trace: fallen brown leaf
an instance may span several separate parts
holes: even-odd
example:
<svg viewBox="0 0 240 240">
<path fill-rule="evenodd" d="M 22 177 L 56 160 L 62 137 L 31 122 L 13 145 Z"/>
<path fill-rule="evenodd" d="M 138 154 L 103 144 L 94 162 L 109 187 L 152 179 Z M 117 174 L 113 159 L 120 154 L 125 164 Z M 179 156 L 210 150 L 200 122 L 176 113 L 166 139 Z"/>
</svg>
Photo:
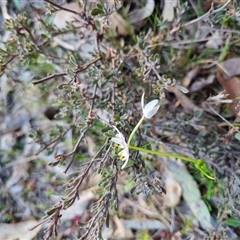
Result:
<svg viewBox="0 0 240 240">
<path fill-rule="evenodd" d="M 163 20 L 166 20 L 170 22 L 174 20 L 174 8 L 176 8 L 178 6 L 179 2 L 178 0 L 173 1 L 171 0 L 165 0 L 164 2 L 164 6 L 162 14 Z"/>
<path fill-rule="evenodd" d="M 218 65 L 218 69 L 216 75 L 218 82 L 222 85 L 227 95 L 228 93 L 228 98 L 233 100 L 234 101 L 230 104 L 230 108 L 232 112 L 232 113 L 239 117 L 240 113 L 240 80 L 238 76 L 240 75 L 240 58 L 233 58 L 223 62 Z"/>
<path fill-rule="evenodd" d="M 165 185 L 164 187 L 166 191 L 166 194 L 162 194 L 163 202 L 163 206 L 168 208 L 177 206 L 180 201 L 181 196 L 182 194 L 182 190 L 180 185 L 175 179 L 173 175 L 170 170 L 165 169 L 165 176 L 164 174 L 165 181 Z"/>
<path fill-rule="evenodd" d="M 184 87 L 189 87 L 193 80 L 197 75 L 199 73 L 200 69 L 199 67 L 195 67 L 189 71 L 184 78 L 183 77 L 182 83 Z"/>
</svg>

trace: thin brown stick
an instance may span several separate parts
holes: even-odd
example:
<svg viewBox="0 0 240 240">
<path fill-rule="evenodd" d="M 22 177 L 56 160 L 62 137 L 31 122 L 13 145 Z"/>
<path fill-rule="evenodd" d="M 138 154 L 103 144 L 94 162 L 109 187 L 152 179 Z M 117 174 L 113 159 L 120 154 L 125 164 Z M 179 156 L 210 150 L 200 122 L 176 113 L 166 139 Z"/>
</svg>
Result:
<svg viewBox="0 0 240 240">
<path fill-rule="evenodd" d="M 18 56 L 20 55 L 13 55 L 3 64 L 2 65 L 0 69 L 0 72 L 4 71 L 8 64 L 12 61 Z"/>
<path fill-rule="evenodd" d="M 53 74 L 41 79 L 36 81 L 34 81 L 31 83 L 35 86 L 36 85 L 52 79 L 58 77 L 65 76 L 68 74 L 65 72 L 63 73 Z M 99 60 L 101 59 L 101 57 L 97 57 L 97 58 L 92 61 L 93 62 L 87 63 L 79 67 L 78 68 L 78 69 L 73 72 L 76 74 L 85 70 L 90 66 L 95 63 Z"/>
<path fill-rule="evenodd" d="M 62 10 L 66 11 L 79 15 L 80 13 L 75 11 L 61 6 L 53 2 L 48 0 L 43 0 L 46 2 Z"/>
<path fill-rule="evenodd" d="M 89 128 L 85 128 L 82 132 L 74 148 L 70 153 L 66 154 L 66 156 L 70 156 L 73 155 L 71 160 L 66 169 L 64 172 L 64 173 L 68 173 L 67 172 L 72 164 L 74 160 L 75 155 L 78 147 L 80 144 L 82 140 L 85 136 L 85 134 L 88 129 Z"/>
<path fill-rule="evenodd" d="M 53 2 L 48 0 L 43 0 L 46 2 L 58 8 L 59 9 L 70 12 L 74 14 L 76 14 L 81 17 L 81 19 L 88 23 L 88 24 L 92 26 L 92 28 L 96 30 L 96 27 L 94 22 L 92 18 L 88 16 L 87 18 L 86 13 L 85 11 L 77 12 L 73 10 L 63 7 Z"/>
<path fill-rule="evenodd" d="M 209 104 L 207 104 L 207 105 L 211 111 L 217 115 L 219 117 L 230 126 L 231 126 L 234 131 L 240 133 L 240 130 L 239 132 L 238 127 L 236 127 L 230 122 L 220 114 L 212 108 L 213 107 Z"/>
<path fill-rule="evenodd" d="M 48 76 L 36 81 L 33 81 L 32 84 L 34 87 L 36 85 L 44 82 L 54 78 L 64 76 L 68 74 L 64 72 L 65 73 L 61 73 L 57 74 L 56 73 Z"/>
</svg>

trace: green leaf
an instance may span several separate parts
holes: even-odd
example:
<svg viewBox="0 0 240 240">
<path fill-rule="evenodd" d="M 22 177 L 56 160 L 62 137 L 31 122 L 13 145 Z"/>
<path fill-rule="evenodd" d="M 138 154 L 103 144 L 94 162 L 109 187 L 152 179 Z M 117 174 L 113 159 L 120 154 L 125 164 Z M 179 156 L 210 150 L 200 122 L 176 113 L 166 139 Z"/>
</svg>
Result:
<svg viewBox="0 0 240 240">
<path fill-rule="evenodd" d="M 99 29 L 101 28 L 101 24 L 100 21 L 96 20 L 95 23 L 96 28 Z"/>
<path fill-rule="evenodd" d="M 77 63 L 75 57 L 72 55 L 71 54 L 69 62 L 76 67 L 77 65 Z"/>
<path fill-rule="evenodd" d="M 73 77 L 74 75 L 74 73 L 72 69 L 67 69 L 67 72 L 66 72 L 68 76 Z"/>
<path fill-rule="evenodd" d="M 184 93 L 188 93 L 190 91 L 188 89 L 182 86 L 180 86 L 176 85 L 176 88 L 182 92 Z"/>
<path fill-rule="evenodd" d="M 49 37 L 45 34 L 42 33 L 41 36 L 43 39 L 48 39 Z"/>
<path fill-rule="evenodd" d="M 97 8 L 103 10 L 103 8 L 102 4 L 98 3 L 97 6 Z"/>
<path fill-rule="evenodd" d="M 229 218 L 223 222 L 225 223 L 225 224 L 229 226 L 235 227 L 239 227 L 240 225 L 240 219 Z"/>
<path fill-rule="evenodd" d="M 41 72 L 45 72 L 49 73 L 54 71 L 54 66 L 53 68 L 52 64 L 46 63 L 41 65 L 40 66 Z"/>
<path fill-rule="evenodd" d="M 240 133 L 236 133 L 235 136 L 236 139 L 240 141 Z"/>
<path fill-rule="evenodd" d="M 62 90 L 64 85 L 65 84 L 62 84 L 57 87 L 59 90 Z"/>
<path fill-rule="evenodd" d="M 155 94 L 159 94 L 160 92 L 160 90 L 158 89 L 153 89 L 153 93 Z"/>
<path fill-rule="evenodd" d="M 112 129 L 108 126 L 107 127 L 103 127 L 101 130 L 102 134 L 103 133 L 107 132 Z"/>
<path fill-rule="evenodd" d="M 0 48 L 0 55 L 8 55 L 8 52 Z"/>
<path fill-rule="evenodd" d="M 194 110 L 194 118 L 199 119 L 201 116 L 203 112 L 198 110 Z"/>
<path fill-rule="evenodd" d="M 218 62 L 220 62 L 224 60 L 229 51 L 230 45 L 231 37 L 228 37 L 225 42 L 225 44 L 223 48 L 222 49 L 221 53 L 219 57 Z"/>
<path fill-rule="evenodd" d="M 102 9 L 96 8 L 92 10 L 91 15 L 94 16 L 102 14 L 104 14 L 104 11 Z"/>
<path fill-rule="evenodd" d="M 133 187 L 132 188 L 130 191 L 130 192 L 132 196 L 135 192 L 137 188 L 137 185 Z"/>
<path fill-rule="evenodd" d="M 51 209 L 47 209 L 45 212 L 45 214 L 47 214 L 49 216 L 55 213 L 56 212 L 56 208 L 49 208 Z"/>
</svg>

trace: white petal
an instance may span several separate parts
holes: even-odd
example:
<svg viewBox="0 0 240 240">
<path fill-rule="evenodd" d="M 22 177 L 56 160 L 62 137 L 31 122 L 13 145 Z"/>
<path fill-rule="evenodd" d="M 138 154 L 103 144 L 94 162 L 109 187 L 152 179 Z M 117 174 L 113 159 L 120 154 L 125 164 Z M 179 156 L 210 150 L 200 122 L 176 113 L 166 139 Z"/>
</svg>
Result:
<svg viewBox="0 0 240 240">
<path fill-rule="evenodd" d="M 120 140 L 119 138 L 114 137 L 110 139 L 112 140 L 111 141 L 118 144 L 123 147 L 124 147 L 124 144 L 121 138 Z"/>
<path fill-rule="evenodd" d="M 153 100 L 150 102 L 144 107 L 147 111 L 148 108 L 149 110 L 155 107 L 156 105 L 157 107 L 157 105 L 159 101 L 160 100 Z"/>
<path fill-rule="evenodd" d="M 126 148 L 122 150 L 122 155 L 123 155 L 125 160 L 127 160 L 129 157 L 129 152 L 128 148 Z"/>
<path fill-rule="evenodd" d="M 148 119 L 154 116 L 158 110 L 160 106 L 159 104 L 159 100 L 154 100 L 150 102 L 145 106 L 144 105 L 144 92 L 141 99 L 141 101 L 142 109 L 144 117 Z"/>
<path fill-rule="evenodd" d="M 115 126 L 113 126 L 116 131 L 118 132 L 115 137 L 114 137 L 110 140 L 118 144 L 122 147 L 125 148 L 123 147 L 127 146 L 127 144 L 123 135 Z"/>
<path fill-rule="evenodd" d="M 157 105 L 157 106 L 153 108 L 150 110 L 148 110 L 144 109 L 144 114 L 145 118 L 149 119 L 153 117 L 157 112 L 160 106 L 161 105 Z"/>
<path fill-rule="evenodd" d="M 113 128 L 118 132 L 117 136 L 124 136 L 122 134 L 118 129 L 118 128 L 113 125 Z"/>
<path fill-rule="evenodd" d="M 124 169 L 126 166 L 128 162 L 128 161 L 127 159 L 121 168 L 122 169 Z"/>
<path fill-rule="evenodd" d="M 145 93 L 143 93 L 141 98 L 141 102 L 142 110 L 144 110 L 144 97 Z"/>
</svg>

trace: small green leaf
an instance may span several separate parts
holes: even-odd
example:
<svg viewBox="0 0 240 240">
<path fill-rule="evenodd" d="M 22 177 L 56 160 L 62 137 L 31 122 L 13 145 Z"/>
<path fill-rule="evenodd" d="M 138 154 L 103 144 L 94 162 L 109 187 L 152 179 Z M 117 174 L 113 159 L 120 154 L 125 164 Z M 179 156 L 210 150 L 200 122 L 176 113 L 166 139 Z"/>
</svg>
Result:
<svg viewBox="0 0 240 240">
<path fill-rule="evenodd" d="M 75 76 L 74 75 L 74 73 L 72 69 L 67 69 L 67 75 L 71 77 Z"/>
<path fill-rule="evenodd" d="M 153 89 L 153 93 L 155 94 L 159 94 L 160 92 L 160 90 L 158 89 Z"/>
<path fill-rule="evenodd" d="M 0 48 L 0 55 L 8 55 L 8 52 Z"/>
<path fill-rule="evenodd" d="M 102 4 L 98 3 L 97 6 L 97 8 L 103 10 L 103 8 Z"/>
<path fill-rule="evenodd" d="M 102 134 L 103 133 L 107 132 L 112 129 L 108 126 L 101 129 Z"/>
<path fill-rule="evenodd" d="M 62 89 L 66 90 L 70 90 L 69 91 L 71 90 L 71 86 L 68 84 L 62 84 L 58 86 L 59 91 L 60 90 L 64 90 Z M 56 118 L 56 115 L 55 116 Z"/>
<path fill-rule="evenodd" d="M 222 49 L 221 53 L 219 57 L 218 62 L 220 62 L 224 60 L 229 51 L 231 41 L 231 37 L 230 36 L 225 40 L 225 44 L 223 48 Z"/>
<path fill-rule="evenodd" d="M 49 37 L 45 34 L 41 34 L 41 37 L 44 39 L 48 39 Z"/>
<path fill-rule="evenodd" d="M 235 136 L 236 139 L 240 141 L 240 133 L 236 133 Z"/>
<path fill-rule="evenodd" d="M 91 15 L 94 16 L 102 14 L 104 14 L 104 11 L 102 9 L 96 8 L 92 10 Z"/>
<path fill-rule="evenodd" d="M 64 85 L 65 84 L 62 84 L 57 87 L 59 90 L 62 90 Z"/>
<path fill-rule="evenodd" d="M 68 84 L 64 84 L 63 89 L 69 91 L 73 90 L 72 89 L 72 87 Z"/>
<path fill-rule="evenodd" d="M 104 136 L 108 137 L 112 137 L 115 136 L 115 132 L 114 134 L 111 130 L 103 133 L 104 135 Z"/>
<path fill-rule="evenodd" d="M 95 23 L 96 28 L 99 29 L 101 28 L 101 24 L 100 21 L 96 20 Z"/>
<path fill-rule="evenodd" d="M 229 218 L 223 222 L 225 223 L 225 224 L 229 226 L 235 227 L 239 227 L 240 225 L 240 219 Z"/>
<path fill-rule="evenodd" d="M 176 88 L 182 92 L 184 93 L 188 93 L 190 91 L 188 89 L 182 86 L 180 86 L 176 85 Z"/>
<path fill-rule="evenodd" d="M 128 118 L 128 114 L 125 114 L 119 118 L 122 120 L 126 120 Z"/>
<path fill-rule="evenodd" d="M 130 192 L 132 196 L 135 192 L 137 188 L 137 186 L 136 186 L 132 187 L 132 189 L 130 191 Z"/>
<path fill-rule="evenodd" d="M 55 213 L 56 212 L 56 208 L 49 208 L 51 209 L 47 209 L 45 212 L 45 214 L 47 214 L 49 216 Z"/>
<path fill-rule="evenodd" d="M 203 112 L 198 110 L 194 110 L 194 118 L 199 119 L 201 116 Z"/>
<path fill-rule="evenodd" d="M 71 54 L 69 62 L 73 65 L 76 66 L 77 66 L 77 63 L 75 57 L 72 55 Z"/>
<path fill-rule="evenodd" d="M 41 65 L 40 64 L 40 68 L 41 72 L 45 72 L 49 73 L 54 71 L 54 69 L 52 65 L 53 64 L 45 63 Z"/>
</svg>

